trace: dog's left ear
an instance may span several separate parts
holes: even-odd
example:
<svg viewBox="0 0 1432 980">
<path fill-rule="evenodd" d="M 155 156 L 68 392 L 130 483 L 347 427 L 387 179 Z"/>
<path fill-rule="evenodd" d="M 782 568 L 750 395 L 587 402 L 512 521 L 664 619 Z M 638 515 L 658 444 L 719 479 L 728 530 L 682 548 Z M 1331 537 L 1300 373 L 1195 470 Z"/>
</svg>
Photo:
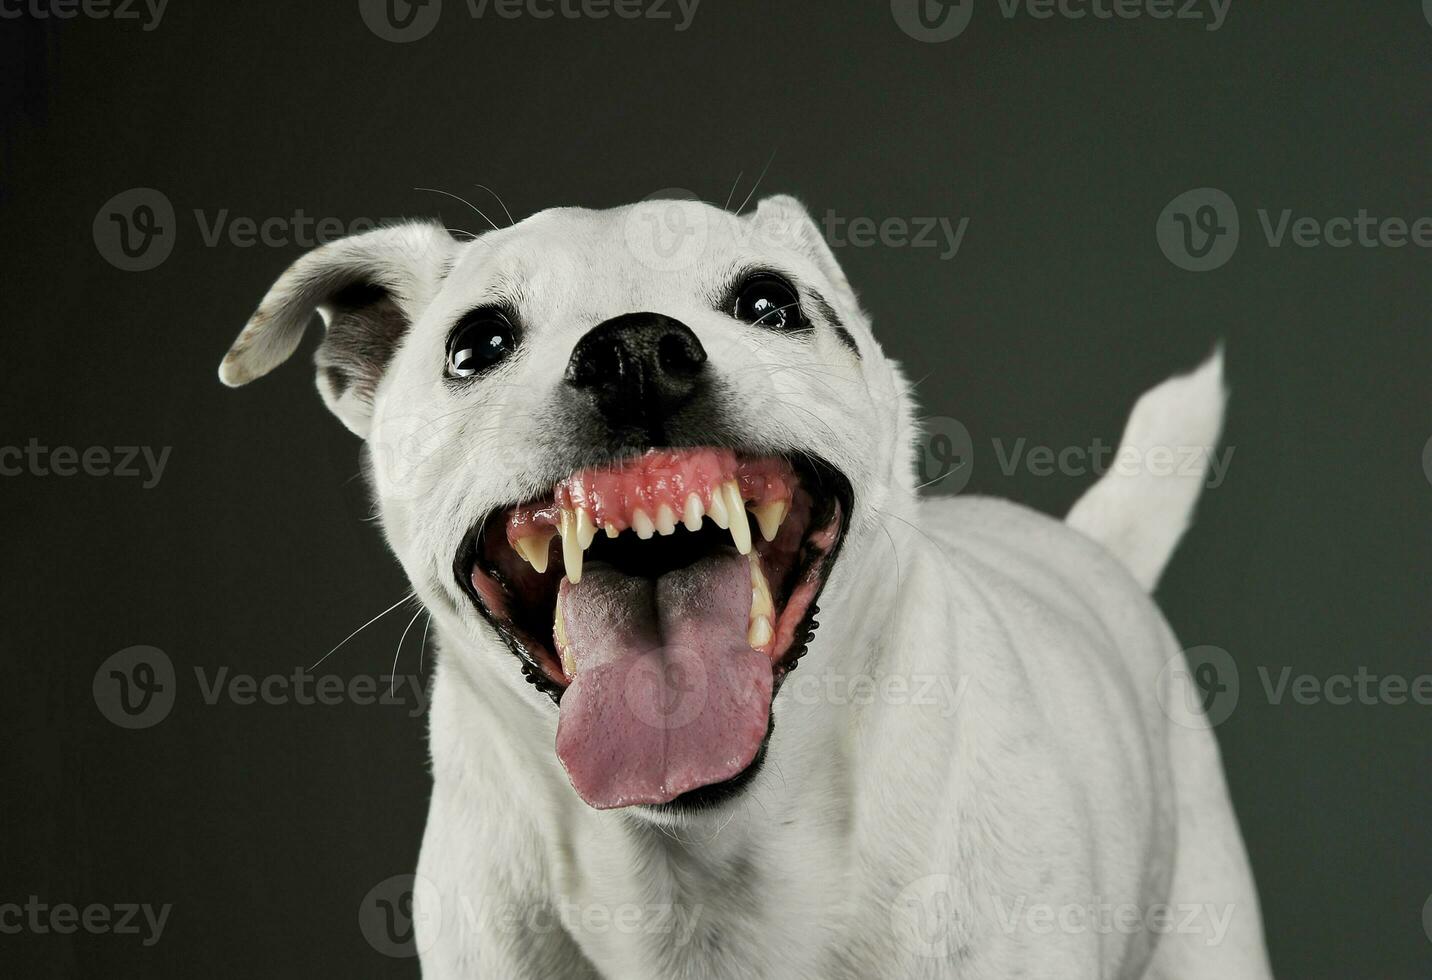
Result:
<svg viewBox="0 0 1432 980">
<path fill-rule="evenodd" d="M 315 312 L 321 315 L 327 332 L 316 353 L 318 388 L 327 405 L 351 431 L 365 437 L 371 421 L 374 392 L 392 356 L 413 322 L 434 298 L 452 263 L 458 243 L 439 225 L 428 223 L 411 223 L 374 230 L 326 244 L 298 258 L 270 289 L 222 361 L 218 372 L 221 382 L 234 388 L 263 376 L 292 356 Z"/>
<path fill-rule="evenodd" d="M 814 262 L 838 292 L 839 299 L 853 309 L 857 306 L 856 298 L 847 278 L 818 225 L 801 202 L 790 195 L 775 195 L 761 200 L 751 220 L 755 223 L 758 239 L 801 252 Z"/>
</svg>

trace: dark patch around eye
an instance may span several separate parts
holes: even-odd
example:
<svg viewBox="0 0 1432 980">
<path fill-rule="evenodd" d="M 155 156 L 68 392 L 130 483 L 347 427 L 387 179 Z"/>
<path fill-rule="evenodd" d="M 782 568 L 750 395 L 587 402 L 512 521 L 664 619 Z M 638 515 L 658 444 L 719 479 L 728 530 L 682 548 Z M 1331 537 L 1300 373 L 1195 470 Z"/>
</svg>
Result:
<svg viewBox="0 0 1432 980">
<path fill-rule="evenodd" d="M 820 294 L 813 290 L 808 290 L 811 304 L 825 321 L 832 326 L 838 340 L 860 359 L 862 355 L 854 338 L 830 303 Z"/>
</svg>

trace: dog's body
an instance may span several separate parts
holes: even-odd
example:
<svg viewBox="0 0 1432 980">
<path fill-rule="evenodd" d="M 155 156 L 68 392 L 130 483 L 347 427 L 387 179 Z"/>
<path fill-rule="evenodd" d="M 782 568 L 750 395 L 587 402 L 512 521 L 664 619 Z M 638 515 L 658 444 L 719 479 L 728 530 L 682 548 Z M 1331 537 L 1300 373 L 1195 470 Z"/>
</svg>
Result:
<svg viewBox="0 0 1432 980">
<path fill-rule="evenodd" d="M 737 978 L 1002 977 L 1255 978 L 1268 976 L 1257 899 L 1210 730 L 1171 723 L 1159 698 L 1181 697 L 1180 648 L 1148 594 L 1187 523 L 1203 475 L 1108 474 L 1062 523 L 989 499 L 917 500 L 908 454 L 913 427 L 906 386 L 871 338 L 848 286 L 799 206 L 780 198 L 762 205 L 765 234 L 751 238 L 742 219 L 699 211 L 708 239 L 702 255 L 675 271 L 605 254 L 614 238 L 633 238 L 631 213 L 551 212 L 504 232 L 472 259 L 427 234 L 393 241 L 316 260 L 279 283 L 225 362 L 225 381 L 242 383 L 288 356 L 311 308 L 326 303 L 330 329 L 320 386 L 332 407 L 375 448 L 374 482 L 390 541 L 431 612 L 441 651 L 430 719 L 434 788 L 415 892 L 415 920 L 425 975 L 436 978 Z M 657 309 L 688 322 L 734 390 L 777 392 L 741 418 L 755 445 L 821 454 L 851 479 L 855 512 L 820 599 L 820 630 L 774 697 L 764 762 L 732 796 L 708 807 L 599 810 L 585 804 L 553 752 L 558 713 L 514 668 L 508 647 L 451 582 L 453 545 L 479 512 L 538 492 L 580 463 L 581 448 L 554 445 L 543 392 L 560 381 L 534 354 L 501 368 L 505 401 L 424 378 L 425 353 L 493 281 L 493 267 L 510 279 L 520 250 L 528 291 L 550 299 L 523 343 L 561 359 L 592 324 L 633 309 Z M 803 302 L 834 308 L 798 336 L 734 341 L 690 300 L 693 276 L 758 255 L 801 278 Z M 1137 446 L 1212 446 L 1222 417 L 1218 361 L 1149 393 L 1135 411 L 1124 441 Z M 463 411 L 479 420 L 391 463 L 380 434 L 391 419 L 421 417 L 424 434 Z M 360 322 L 364 344 L 351 343 L 353 298 L 346 268 L 377 279 L 390 306 Z M 375 367 L 354 353 L 387 333 L 400 338 Z M 768 372 L 749 386 L 726 355 L 751 358 Z M 586 284 L 581 301 L 550 297 L 566 276 Z M 488 453 L 480 472 L 467 467 L 470 447 Z M 535 464 L 510 448 L 534 445 Z M 530 238 L 544 243 L 534 272 Z M 815 411 L 786 411 L 795 396 Z"/>
</svg>

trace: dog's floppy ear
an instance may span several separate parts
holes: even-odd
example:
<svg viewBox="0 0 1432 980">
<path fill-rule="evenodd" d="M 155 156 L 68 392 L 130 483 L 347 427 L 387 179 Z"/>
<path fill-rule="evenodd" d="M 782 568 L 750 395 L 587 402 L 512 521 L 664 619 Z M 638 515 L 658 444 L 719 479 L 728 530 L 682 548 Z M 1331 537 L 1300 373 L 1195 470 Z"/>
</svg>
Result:
<svg viewBox="0 0 1432 980">
<path fill-rule="evenodd" d="M 753 217 L 759 239 L 769 241 L 803 253 L 817 265 L 839 293 L 840 299 L 852 307 L 856 306 L 855 295 L 845 274 L 816 222 L 798 199 L 788 195 L 775 195 L 761 200 Z"/>
<path fill-rule="evenodd" d="M 365 437 L 371 418 L 374 392 L 392 355 L 411 324 L 435 296 L 452 263 L 457 243 L 439 224 L 416 222 L 373 230 L 324 245 L 297 259 L 270 289 L 222 361 L 218 375 L 224 384 L 237 387 L 263 376 L 286 360 L 296 349 L 315 311 L 321 315 L 327 332 L 316 353 L 318 387 L 327 405 L 354 433 Z"/>
</svg>

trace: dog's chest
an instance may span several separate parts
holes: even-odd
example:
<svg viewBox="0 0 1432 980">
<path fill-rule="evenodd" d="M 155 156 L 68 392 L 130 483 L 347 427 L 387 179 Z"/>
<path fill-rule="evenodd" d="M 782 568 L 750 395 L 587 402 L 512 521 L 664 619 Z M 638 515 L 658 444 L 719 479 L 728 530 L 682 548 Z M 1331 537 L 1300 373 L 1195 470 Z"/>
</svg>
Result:
<svg viewBox="0 0 1432 980">
<path fill-rule="evenodd" d="M 706 980 L 817 977 L 836 978 L 829 952 L 848 931 L 859 889 L 848 840 L 816 826 L 798 834 L 792 824 L 746 831 L 725 846 L 696 831 L 700 839 L 680 840 L 651 829 L 592 860 L 583 861 L 566 880 L 576 883 L 562 899 L 589 914 L 570 928 L 574 939 L 603 976 L 630 978 L 702 978 Z M 633 862 L 623 875 L 610 860 L 618 855 Z"/>
</svg>

